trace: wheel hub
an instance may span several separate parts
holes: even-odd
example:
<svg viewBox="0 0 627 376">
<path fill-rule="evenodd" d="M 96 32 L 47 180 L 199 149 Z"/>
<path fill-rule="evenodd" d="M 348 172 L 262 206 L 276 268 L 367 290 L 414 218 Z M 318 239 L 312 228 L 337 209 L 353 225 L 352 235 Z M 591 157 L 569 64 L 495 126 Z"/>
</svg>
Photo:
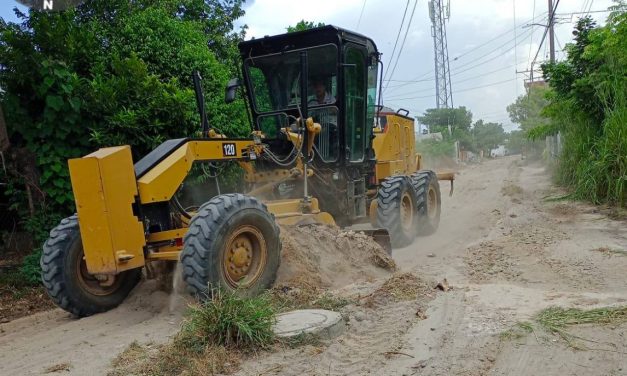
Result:
<svg viewBox="0 0 627 376">
<path fill-rule="evenodd" d="M 404 193 L 401 199 L 400 212 L 401 226 L 406 230 L 411 230 L 413 223 L 413 219 L 414 211 L 412 202 L 411 198 L 408 193 Z"/>
<path fill-rule="evenodd" d="M 435 191 L 431 186 L 428 191 L 427 208 L 427 214 L 430 219 L 434 219 L 437 214 L 437 202 L 436 193 Z"/>
<path fill-rule="evenodd" d="M 83 289 L 91 294 L 98 296 L 105 296 L 114 293 L 120 286 L 121 278 L 119 278 L 114 275 L 100 275 L 102 274 L 93 275 L 89 273 L 87 267 L 84 255 L 80 255 L 77 259 L 76 271 L 79 283 Z"/>
<path fill-rule="evenodd" d="M 232 233 L 226 243 L 224 259 L 224 276 L 229 285 L 233 287 L 246 287 L 253 283 L 262 273 L 265 267 L 267 255 L 267 249 L 265 240 L 261 232 L 255 226 L 242 226 Z"/>
</svg>

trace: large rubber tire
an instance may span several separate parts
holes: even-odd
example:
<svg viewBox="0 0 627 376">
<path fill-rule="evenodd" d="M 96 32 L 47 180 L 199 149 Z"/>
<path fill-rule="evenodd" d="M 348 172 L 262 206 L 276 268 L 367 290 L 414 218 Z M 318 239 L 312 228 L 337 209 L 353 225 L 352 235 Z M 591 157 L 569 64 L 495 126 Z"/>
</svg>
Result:
<svg viewBox="0 0 627 376">
<path fill-rule="evenodd" d="M 433 171 L 426 170 L 416 172 L 411 175 L 412 184 L 416 192 L 418 217 L 418 226 L 417 231 L 418 235 L 429 235 L 435 233 L 439 226 L 441 211 L 441 196 L 439 184 L 436 174 Z"/>
<path fill-rule="evenodd" d="M 255 198 L 241 194 L 226 194 L 215 197 L 200 207 L 197 213 L 192 219 L 187 233 L 184 239 L 184 247 L 181 257 L 183 269 L 183 278 L 190 293 L 197 298 L 202 300 L 210 298 L 210 292 L 217 288 L 225 290 L 234 291 L 243 296 L 254 296 L 271 287 L 275 280 L 280 261 L 281 242 L 279 236 L 279 229 L 272 215 L 264 204 Z M 249 247 L 240 252 L 240 248 L 234 249 L 239 241 L 248 242 Z M 238 260 L 249 256 L 250 264 L 237 264 Z M 242 275 L 234 276 L 238 269 Z M 230 267 L 235 269 L 229 272 Z"/>
<path fill-rule="evenodd" d="M 391 243 L 393 248 L 397 248 L 406 246 L 412 243 L 416 235 L 417 224 L 416 205 L 417 201 L 416 196 L 409 177 L 405 176 L 394 176 L 386 179 L 382 182 L 378 190 L 377 199 L 377 225 L 388 230 L 391 238 Z"/>
<path fill-rule="evenodd" d="M 83 317 L 110 310 L 120 304 L 137 284 L 141 278 L 141 268 L 134 269 L 117 274 L 111 287 L 101 287 L 101 291 L 96 291 L 99 289 L 97 281 L 89 275 L 85 276 L 86 269 L 83 258 L 83 250 L 78 223 L 77 214 L 62 220 L 59 225 L 50 232 L 50 236 L 43 246 L 43 252 L 40 261 L 42 280 L 48 294 L 57 305 L 77 317 Z"/>
</svg>

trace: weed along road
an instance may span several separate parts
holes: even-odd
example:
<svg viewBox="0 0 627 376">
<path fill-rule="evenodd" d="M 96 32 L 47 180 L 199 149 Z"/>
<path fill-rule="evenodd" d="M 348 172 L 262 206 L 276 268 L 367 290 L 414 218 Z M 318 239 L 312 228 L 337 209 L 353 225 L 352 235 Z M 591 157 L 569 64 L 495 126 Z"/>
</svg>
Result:
<svg viewBox="0 0 627 376">
<path fill-rule="evenodd" d="M 392 252 L 397 270 L 393 272 L 365 263 L 333 261 L 331 252 L 322 254 L 325 261 L 314 267 L 294 252 L 285 264 L 295 270 L 312 274 L 309 287 L 345 303 L 325 307 L 339 311 L 347 322 L 343 333 L 336 338 L 306 341 L 298 346 L 278 345 L 254 354 L 240 354 L 233 371 L 240 375 L 276 374 L 283 375 L 565 375 L 626 375 L 627 330 L 626 313 L 627 227 L 625 221 L 611 219 L 600 209 L 580 203 L 554 199 L 564 193 L 551 185 L 548 174 L 541 165 L 512 156 L 468 166 L 459 172 L 453 197 L 444 196 L 440 228 L 436 234 L 416 239 L 411 245 Z M 53 372 L 72 375 L 123 374 L 116 358 L 132 344 L 148 351 L 170 340 L 179 329 L 186 299 L 159 290 L 153 280 L 141 283 L 121 306 L 108 312 L 77 320 L 58 308 L 0 325 L 0 375 L 36 375 Z M 326 247 L 324 237 L 362 244 L 365 240 L 353 234 L 317 232 L 311 241 L 283 239 L 288 253 L 297 247 L 315 250 Z M 287 291 L 305 291 L 291 273 L 283 264 L 277 284 Z"/>
</svg>

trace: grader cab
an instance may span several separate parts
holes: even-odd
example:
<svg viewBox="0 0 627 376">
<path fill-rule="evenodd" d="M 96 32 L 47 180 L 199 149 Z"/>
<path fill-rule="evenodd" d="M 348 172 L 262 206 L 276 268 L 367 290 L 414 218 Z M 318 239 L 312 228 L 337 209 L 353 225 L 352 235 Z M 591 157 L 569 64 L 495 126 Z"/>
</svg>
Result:
<svg viewBox="0 0 627 376">
<path fill-rule="evenodd" d="M 388 235 L 394 248 L 409 245 L 416 235 L 436 232 L 440 215 L 440 193 L 438 178 L 434 172 L 421 170 L 421 157 L 415 153 L 414 124 L 407 112 L 384 111 L 380 105 L 380 82 L 382 75 L 379 51 L 372 39 L 331 26 L 242 42 L 239 46 L 242 62 L 242 77 L 228 82 L 225 101 L 231 101 L 242 92 L 250 110 L 251 136 L 245 139 L 230 139 L 208 124 L 198 75 L 195 80 L 203 137 L 174 139 L 165 142 L 134 164 L 129 146 L 104 148 L 69 163 L 77 214 L 64 220 L 50 233 L 41 260 L 43 282 L 53 300 L 61 307 L 77 316 L 85 316 L 110 309 L 121 303 L 140 278 L 142 268 L 152 261 L 180 262 L 188 292 L 202 299 L 209 296 L 212 288 L 236 290 L 243 294 L 255 294 L 273 285 L 280 261 L 279 224 L 292 225 L 315 223 L 336 224 L 343 227 L 359 226 L 384 244 Z M 185 209 L 176 195 L 195 163 L 216 165 L 235 161 L 245 173 L 240 193 L 218 194 L 200 206 Z M 221 177 L 212 175 L 218 185 Z"/>
</svg>

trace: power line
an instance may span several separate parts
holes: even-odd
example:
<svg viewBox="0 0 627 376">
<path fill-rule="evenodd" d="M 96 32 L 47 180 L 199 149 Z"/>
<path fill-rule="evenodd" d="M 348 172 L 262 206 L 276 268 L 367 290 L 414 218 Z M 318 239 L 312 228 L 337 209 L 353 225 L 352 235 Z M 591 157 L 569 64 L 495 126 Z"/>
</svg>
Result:
<svg viewBox="0 0 627 376">
<path fill-rule="evenodd" d="M 473 80 L 482 77 L 490 75 L 504 70 L 513 68 L 517 67 L 519 63 L 516 63 L 511 65 L 496 69 L 492 71 L 470 77 L 462 80 L 456 81 L 455 82 L 456 84 Z"/>
<path fill-rule="evenodd" d="M 356 30 L 358 30 L 361 22 L 364 11 L 366 4 L 367 0 L 364 0 L 363 3 L 360 13 L 358 21 L 356 26 Z"/>
<path fill-rule="evenodd" d="M 521 26 L 516 26 L 518 27 L 509 30 L 483 43 L 464 53 L 463 53 L 452 59 L 453 62 L 458 60 L 467 55 L 477 51 L 483 47 L 515 31 L 516 28 L 524 28 L 524 24 L 535 21 L 535 18 L 524 21 Z M 544 12 L 537 16 L 542 16 L 549 12 Z M 507 42 L 510 43 L 513 39 Z"/>
<path fill-rule="evenodd" d="M 555 11 L 557 8 L 559 4 L 560 0 L 557 0 L 551 12 L 548 22 L 547 27 L 546 27 L 538 49 L 534 58 L 531 64 L 530 71 L 534 72 L 533 71 L 533 66 L 534 66 L 547 34 L 554 20 L 555 16 Z"/>
<path fill-rule="evenodd" d="M 483 85 L 457 90 L 455 90 L 455 93 L 458 93 L 470 91 L 479 89 L 498 85 L 505 83 L 511 82 L 517 80 L 516 78 L 511 78 L 511 79 L 495 82 Z M 406 100 L 424 98 L 425 96 L 418 96 L 417 97 L 395 98 L 391 98 L 389 99 L 398 100 Z M 427 96 L 425 97 L 430 97 L 432 96 Z"/>
<path fill-rule="evenodd" d="M 586 16 L 590 13 L 594 0 L 590 0 L 590 3 L 588 8 L 586 12 Z"/>
<path fill-rule="evenodd" d="M 510 82 L 518 80 L 516 79 L 518 78 L 513 78 L 511 79 L 505 80 L 492 83 L 484 85 L 473 87 L 468 88 L 460 90 L 456 90 L 456 93 L 465 92 L 483 88 L 500 85 L 501 84 Z"/>
<path fill-rule="evenodd" d="M 517 39 L 516 12 L 516 2 L 517 1 L 513 0 L 513 13 L 514 33 L 514 60 L 515 64 L 518 61 L 517 56 Z M 516 86 L 516 97 L 518 97 L 518 86 Z M 514 73 L 514 74 L 515 79 L 517 74 L 515 68 Z"/>
<path fill-rule="evenodd" d="M 500 49 L 507 46 L 516 40 L 513 38 L 493 49 L 486 53 L 478 57 L 471 61 L 465 63 L 454 68 L 453 70 L 456 70 L 467 66 L 485 58 L 494 53 L 500 51 Z M 531 32 L 527 31 L 521 35 L 526 35 Z M 510 49 L 508 51 L 512 49 L 510 47 Z"/>
<path fill-rule="evenodd" d="M 533 15 L 531 23 L 531 30 L 529 46 L 528 59 L 529 62 L 531 59 L 531 54 L 533 38 L 534 32 L 535 22 L 536 0 L 534 0 L 533 3 Z"/>
<path fill-rule="evenodd" d="M 496 73 L 505 70 L 517 67 L 520 64 L 524 62 L 524 60 L 508 66 L 502 67 L 494 70 L 470 77 L 457 81 L 453 81 L 457 84 L 464 82 L 470 81 Z M 390 99 L 395 99 L 402 96 L 406 95 L 410 95 L 415 93 L 426 92 L 431 89 L 422 89 L 424 90 L 413 91 L 395 95 L 390 97 Z M 408 83 L 409 84 L 421 82 L 433 81 L 434 77 L 430 79 L 413 81 Z M 407 86 L 404 83 L 403 86 Z"/>
<path fill-rule="evenodd" d="M 389 76 L 390 81 L 394 74 L 401 56 L 407 36 L 411 26 L 414 14 L 418 0 L 415 0 L 411 15 L 410 16 L 407 27 L 405 31 L 404 37 L 397 55 L 395 63 Z"/>
<path fill-rule="evenodd" d="M 405 8 L 401 23 L 399 28 L 395 42 L 392 53 L 390 56 L 390 65 L 393 60 L 397 45 L 402 29 L 407 12 L 409 6 L 410 0 L 407 0 L 406 8 Z M 385 80 L 387 76 L 387 71 L 383 78 Z"/>
<path fill-rule="evenodd" d="M 422 79 L 424 77 L 433 73 L 432 70 L 429 70 L 421 75 L 417 76 L 411 80 L 408 81 L 418 80 Z M 407 82 L 407 83 L 399 85 L 395 85 L 391 90 L 395 90 L 401 87 L 408 86 L 406 85 L 410 85 L 414 82 Z M 432 78 L 432 80 L 435 80 L 435 78 Z M 388 79 L 387 82 L 390 82 Z M 388 86 L 386 84 L 386 86 L 384 88 Z"/>
<path fill-rule="evenodd" d="M 430 78 L 421 80 L 405 81 L 397 81 L 402 83 L 395 85 L 390 85 L 384 86 L 384 89 L 389 89 L 393 91 L 394 90 L 411 85 L 412 85 L 424 82 L 431 82 L 435 80 L 435 79 L 436 78 L 432 77 Z M 395 82 L 393 81 L 387 81 L 390 82 Z"/>
<path fill-rule="evenodd" d="M 456 68 L 452 74 L 454 76 L 473 69 L 479 66 L 483 66 L 485 64 L 484 60 L 489 57 L 495 52 L 507 52 L 511 51 L 513 47 L 508 49 L 504 51 L 500 51 L 500 49 L 506 46 L 514 40 L 511 40 L 506 43 L 487 53 L 479 57 Z M 457 69 L 465 67 L 473 63 L 477 63 L 467 68 L 461 70 L 457 70 Z M 521 35 L 525 38 L 530 31 L 528 31 Z"/>
</svg>

